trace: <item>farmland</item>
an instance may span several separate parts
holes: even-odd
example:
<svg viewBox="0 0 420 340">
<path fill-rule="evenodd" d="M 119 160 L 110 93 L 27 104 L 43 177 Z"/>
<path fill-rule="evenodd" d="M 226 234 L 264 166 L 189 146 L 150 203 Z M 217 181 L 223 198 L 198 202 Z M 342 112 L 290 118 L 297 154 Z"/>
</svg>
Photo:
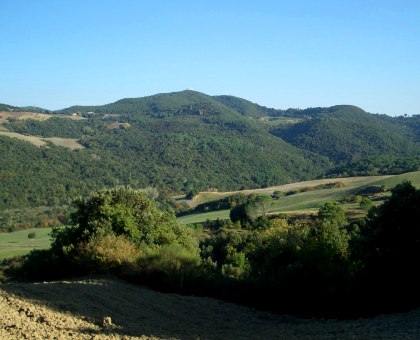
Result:
<svg viewBox="0 0 420 340">
<path fill-rule="evenodd" d="M 349 212 L 355 214 L 359 213 L 357 204 L 350 202 L 346 202 L 346 200 L 368 186 L 383 186 L 387 189 L 389 189 L 405 180 L 411 181 L 414 186 L 420 187 L 420 172 L 414 172 L 395 176 L 371 176 L 325 179 L 293 183 L 284 185 L 261 189 L 226 192 L 204 192 L 197 195 L 191 200 L 186 200 L 187 204 L 193 208 L 200 204 L 217 200 L 236 194 L 241 193 L 245 195 L 253 194 L 266 195 L 270 195 L 277 190 L 285 192 L 295 191 L 295 194 L 286 196 L 272 202 L 271 207 L 268 212 L 272 214 L 281 213 L 285 213 L 316 214 L 319 208 L 327 202 L 335 201 L 339 201 L 343 202 L 343 207 Z M 225 219 L 229 218 L 229 209 L 193 214 L 183 216 L 178 218 L 180 222 L 185 224 L 202 223 L 208 220 Z M 328 183 L 343 183 L 342 187 L 318 190 L 313 190 L 317 186 Z M 379 205 L 388 194 L 375 196 L 375 205 Z"/>
<path fill-rule="evenodd" d="M 33 249 L 44 249 L 49 248 L 50 244 L 50 236 L 51 228 L 33 228 L 31 229 L 23 230 L 10 233 L 0 233 L 0 260 L 10 257 L 22 255 L 29 253 Z M 28 238 L 28 234 L 32 232 L 36 233 L 36 237 L 32 239 Z"/>
</svg>

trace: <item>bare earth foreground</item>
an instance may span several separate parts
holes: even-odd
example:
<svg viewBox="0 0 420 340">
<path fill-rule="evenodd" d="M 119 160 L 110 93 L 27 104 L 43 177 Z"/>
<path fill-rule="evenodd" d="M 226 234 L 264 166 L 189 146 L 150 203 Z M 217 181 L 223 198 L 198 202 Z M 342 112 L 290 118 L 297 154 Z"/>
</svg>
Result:
<svg viewBox="0 0 420 340">
<path fill-rule="evenodd" d="M 324 339 L 420 339 L 420 309 L 402 314 L 384 315 L 373 318 L 346 321 L 314 319 L 310 320 L 272 314 L 208 298 L 189 297 L 172 294 L 164 294 L 113 279 L 85 279 L 81 280 L 44 283 L 13 283 L 0 286 L 0 339 L 128 339 L 132 338 L 151 339 Z"/>
</svg>

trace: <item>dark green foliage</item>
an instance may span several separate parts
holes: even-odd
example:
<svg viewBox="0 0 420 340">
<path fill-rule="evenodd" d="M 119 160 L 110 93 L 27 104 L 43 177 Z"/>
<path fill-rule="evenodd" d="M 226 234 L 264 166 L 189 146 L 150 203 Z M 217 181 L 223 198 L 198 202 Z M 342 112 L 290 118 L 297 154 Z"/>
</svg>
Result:
<svg viewBox="0 0 420 340">
<path fill-rule="evenodd" d="M 282 191 L 274 191 L 271 196 L 274 199 L 278 199 L 282 197 L 286 196 L 286 193 Z"/>
<path fill-rule="evenodd" d="M 86 108 L 86 112 L 95 112 L 91 118 L 75 121 L 59 117 L 42 122 L 25 120 L 8 124 L 18 131 L 43 136 L 78 137 L 87 149 L 74 151 L 59 147 L 37 148 L 27 143 L 6 137 L 0 137 L 0 157 L 4 160 L 0 166 L 0 174 L 5 190 L 0 193 L 0 207 L 6 208 L 28 206 L 65 204 L 77 194 L 83 194 L 107 186 L 122 184 L 137 187 L 151 186 L 175 192 L 185 191 L 185 183 L 192 182 L 194 190 L 199 191 L 215 188 L 225 190 L 261 187 L 314 178 L 322 173 L 329 165 L 325 158 L 296 149 L 278 138 L 268 133 L 265 129 L 209 96 L 191 91 L 178 92 L 143 98 L 123 100 L 106 106 Z M 117 122 L 130 122 L 130 129 L 109 129 L 110 124 Z M 108 116 L 115 113 L 119 116 Z"/>
<path fill-rule="evenodd" d="M 326 177 L 342 177 L 382 175 L 395 175 L 409 172 L 420 171 L 420 155 L 404 156 L 386 154 L 382 155 L 371 156 L 363 159 L 350 162 L 335 168 L 327 172 Z"/>
<path fill-rule="evenodd" d="M 29 120 L 15 120 L 5 125 L 9 130 L 24 134 L 46 137 L 78 138 L 81 138 L 88 131 L 86 127 L 93 126 L 95 122 L 91 120 L 83 121 L 85 120 L 73 120 L 63 117 L 54 117 L 45 121 Z"/>
<path fill-rule="evenodd" d="M 35 232 L 32 232 L 28 233 L 28 238 L 31 239 L 35 239 L 36 237 L 36 233 Z"/>
<path fill-rule="evenodd" d="M 36 228 L 57 227 L 66 223 L 68 208 L 67 206 L 63 207 L 46 207 L 28 208 L 20 209 L 0 210 L 0 232 L 8 232 L 32 228 Z"/>
<path fill-rule="evenodd" d="M 230 218 L 233 223 L 238 221 L 244 224 L 250 223 L 255 221 L 259 216 L 263 216 L 267 213 L 271 206 L 272 201 L 271 197 L 267 196 L 259 195 L 250 195 L 246 197 L 245 201 L 234 205 L 230 212 Z"/>
<path fill-rule="evenodd" d="M 258 118 L 269 116 L 282 116 L 286 113 L 282 110 L 277 110 L 272 108 L 268 108 L 251 102 L 247 100 L 232 96 L 222 95 L 224 96 L 214 96 L 213 98 L 218 101 L 238 112 L 242 115 L 247 117 Z"/>
<path fill-rule="evenodd" d="M 0 156 L 3 161 L 0 167 L 0 176 L 4 189 L 0 194 L 0 208 L 66 204 L 77 194 L 84 194 L 105 186 L 128 185 L 135 187 L 152 186 L 168 192 L 195 192 L 211 189 L 228 190 L 271 186 L 323 176 L 331 169 L 332 163 L 318 154 L 324 154 L 336 162 L 354 160 L 349 169 L 337 168 L 327 175 L 399 173 L 405 170 L 418 170 L 418 155 L 413 155 L 413 144 L 409 139 L 416 140 L 415 124 L 411 118 L 395 119 L 368 114 L 357 108 L 349 106 L 286 111 L 268 109 L 239 98 L 226 96 L 212 97 L 191 90 L 175 93 L 163 94 L 142 98 L 124 99 L 112 104 L 90 107 L 74 107 L 57 112 L 68 114 L 79 112 L 88 118 L 81 120 L 73 120 L 58 116 L 41 122 L 29 120 L 11 122 L 7 127 L 19 132 L 47 137 L 53 136 L 79 138 L 86 150 L 72 151 L 59 147 L 37 148 L 24 142 L 0 136 Z M 255 119 L 264 115 L 275 116 L 304 117 L 305 121 L 275 132 L 300 148 L 296 148 L 267 132 L 266 128 Z M 375 161 L 363 158 L 372 154 L 380 154 Z M 128 129 L 121 128 L 123 123 L 130 124 Z M 317 155 L 301 148 L 316 151 Z M 406 153 L 411 155 L 401 159 Z"/>
<path fill-rule="evenodd" d="M 405 155 L 413 155 L 419 152 L 413 140 L 406 136 L 411 133 L 407 128 L 376 115 L 369 114 L 358 108 L 350 106 L 337 106 L 329 108 L 320 108 L 303 110 L 298 114 L 307 115 L 311 118 L 291 126 L 285 126 L 272 132 L 298 147 L 327 156 L 331 160 L 335 162 L 345 162 L 359 160 L 371 156 L 387 154 L 400 156 Z"/>
<path fill-rule="evenodd" d="M 240 193 L 239 194 L 235 194 L 221 199 L 204 203 L 197 205 L 195 209 L 194 210 L 195 212 L 199 212 L 216 211 L 221 210 L 230 209 L 248 202 L 249 199 L 248 196 Z"/>
<path fill-rule="evenodd" d="M 186 198 L 189 199 L 193 199 L 194 196 L 198 194 L 198 191 L 194 190 L 195 189 L 191 189 L 186 195 Z"/>
<path fill-rule="evenodd" d="M 359 204 L 360 208 L 364 210 L 368 210 L 372 207 L 373 203 L 372 200 L 366 197 L 362 198 Z"/>
<path fill-rule="evenodd" d="M 417 223 L 420 211 L 420 191 L 405 183 L 394 188 L 390 199 L 382 207 L 371 210 L 367 219 L 348 226 L 343 209 L 336 203 L 325 204 L 319 211 L 318 217 L 307 221 L 262 218 L 252 221 L 250 229 L 232 229 L 218 221 L 220 227 L 201 241 L 200 260 L 197 252 L 189 250 L 178 242 L 165 243 L 158 247 L 142 245 L 139 250 L 126 236 L 130 237 L 131 229 L 124 235 L 95 233 L 88 241 L 79 243 L 76 252 L 66 252 L 37 251 L 30 254 L 20 270 L 13 273 L 24 278 L 53 279 L 59 274 L 113 273 L 137 283 L 146 284 L 163 291 L 212 296 L 286 314 L 294 313 L 308 317 L 354 317 L 397 310 L 402 307 L 412 307 L 419 302 L 417 269 L 420 258 L 420 234 Z M 95 209 L 95 220 L 108 221 L 116 219 L 115 230 L 120 230 L 119 202 L 124 202 L 109 191 L 113 208 Z M 130 220 L 133 215 L 125 204 L 124 214 Z M 143 192 L 141 197 L 133 199 L 143 201 L 145 197 Z M 98 217 L 101 210 L 106 216 Z M 81 216 L 87 214 L 81 210 Z"/>
<path fill-rule="evenodd" d="M 323 279 L 335 279 L 339 278 L 346 273 L 346 266 L 345 262 L 349 254 L 349 244 L 350 236 L 346 228 L 347 223 L 343 208 L 336 203 L 328 203 L 321 207 L 318 214 L 319 220 L 311 230 L 308 239 L 308 243 L 305 250 L 305 258 L 304 262 L 310 270 L 314 272 L 315 277 Z"/>
<path fill-rule="evenodd" d="M 15 109 L 15 107 L 5 104 L 0 103 L 0 111 L 13 111 L 11 110 Z"/>
<path fill-rule="evenodd" d="M 392 189 L 392 195 L 381 207 L 370 209 L 366 223 L 360 229 L 361 240 L 360 238 L 361 249 L 359 255 L 362 257 L 365 264 L 366 275 L 375 282 L 386 280 L 382 283 L 388 287 L 394 285 L 403 289 L 408 289 L 419 283 L 417 272 L 416 268 L 420 265 L 420 229 L 418 221 L 420 221 L 420 190 L 416 190 L 408 181 Z"/>
<path fill-rule="evenodd" d="M 88 197 L 75 200 L 76 210 L 71 214 L 72 226 L 54 230 L 52 235 L 53 239 L 53 248 L 63 249 L 67 247 L 71 249 L 80 245 L 88 243 L 94 237 L 102 237 L 106 235 L 124 236 L 134 244 L 152 246 L 170 244 L 178 244 L 191 251 L 197 246 L 189 234 L 188 229 L 177 224 L 173 213 L 157 209 L 154 202 L 150 200 L 144 191 L 135 190 L 128 187 L 117 187 L 110 189 L 105 189 L 92 193 Z"/>
<path fill-rule="evenodd" d="M 1 104 L 0 102 L 0 111 L 4 111 L 9 112 L 7 111 L 21 112 L 25 112 L 44 113 L 50 113 L 50 111 L 42 108 L 33 106 L 21 107 L 17 107 L 5 104 Z"/>
</svg>

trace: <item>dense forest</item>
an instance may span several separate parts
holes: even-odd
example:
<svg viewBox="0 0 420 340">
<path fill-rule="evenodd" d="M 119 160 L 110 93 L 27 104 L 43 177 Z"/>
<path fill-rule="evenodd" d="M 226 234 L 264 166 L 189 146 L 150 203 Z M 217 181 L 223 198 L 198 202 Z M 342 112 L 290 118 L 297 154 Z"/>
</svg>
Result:
<svg viewBox="0 0 420 340">
<path fill-rule="evenodd" d="M 267 108 L 233 96 L 209 96 L 192 90 L 140 98 L 125 99 L 102 106 L 76 106 L 50 113 L 53 117 L 46 120 L 24 119 L 9 117 L 0 128 L 27 136 L 73 138 L 79 140 L 85 149 L 72 150 L 49 143 L 43 147 L 37 147 L 27 142 L 0 135 L 0 176 L 3 189 L 0 193 L 0 209 L 46 205 L 51 206 L 67 204 L 73 197 L 104 187 L 119 185 L 130 185 L 137 188 L 156 187 L 164 194 L 189 193 L 205 190 L 233 190 L 263 187 L 323 177 L 356 175 L 395 174 L 419 169 L 418 116 L 393 118 L 381 115 L 373 115 L 353 106 L 340 106 L 321 108 L 279 110 Z M 2 104 L 2 110 L 9 113 L 23 111 L 48 112 L 40 108 L 19 108 Z M 80 119 L 70 119 L 74 115 Z"/>
</svg>

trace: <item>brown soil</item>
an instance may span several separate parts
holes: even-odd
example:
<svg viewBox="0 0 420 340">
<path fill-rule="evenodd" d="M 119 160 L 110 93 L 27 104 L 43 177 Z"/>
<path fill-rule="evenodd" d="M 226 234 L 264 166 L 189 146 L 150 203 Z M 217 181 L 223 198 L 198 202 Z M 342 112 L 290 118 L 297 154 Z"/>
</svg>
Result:
<svg viewBox="0 0 420 340">
<path fill-rule="evenodd" d="M 420 337 L 420 309 L 406 313 L 380 316 L 374 318 L 345 321 L 316 319 L 301 319 L 267 313 L 213 299 L 164 294 L 113 279 L 83 279 L 85 280 L 42 283 L 13 283 L 0 286 L 0 339 L 157 339 L 328 339 L 415 339 Z"/>
</svg>

